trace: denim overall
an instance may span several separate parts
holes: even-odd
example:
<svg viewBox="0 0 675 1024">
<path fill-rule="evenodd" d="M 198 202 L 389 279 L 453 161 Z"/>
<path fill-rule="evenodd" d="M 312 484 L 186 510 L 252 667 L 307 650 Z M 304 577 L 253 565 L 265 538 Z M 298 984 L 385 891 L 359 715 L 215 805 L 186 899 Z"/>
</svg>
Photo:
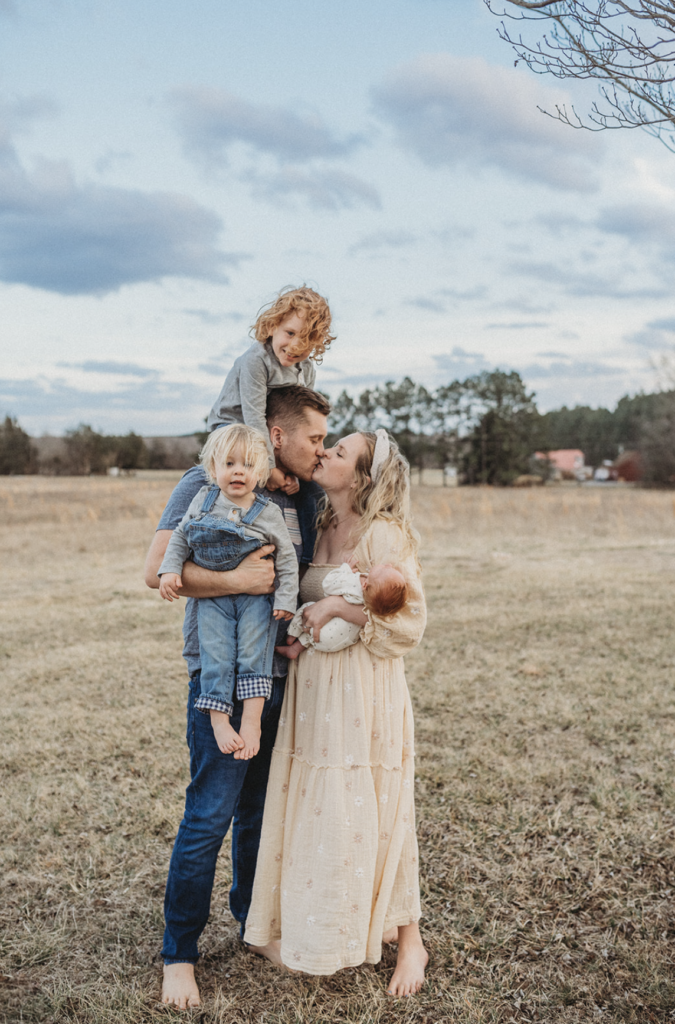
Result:
<svg viewBox="0 0 675 1024">
<path fill-rule="evenodd" d="M 197 612 L 201 667 L 201 693 L 194 706 L 207 715 L 211 709 L 232 715 L 235 696 L 242 699 L 258 696 L 269 696 L 272 686 L 272 664 L 278 624 L 272 617 L 273 595 L 236 594 L 212 598 L 199 598 Z M 187 524 L 185 531 L 195 564 L 211 570 L 226 571 L 233 569 L 251 552 L 260 548 L 264 541 L 245 536 L 244 527 L 253 523 L 270 500 L 256 495 L 250 509 L 242 516 L 239 524 L 220 516 L 212 515 L 211 510 L 219 494 L 219 487 L 213 486 L 208 492 L 199 515 Z"/>
</svg>

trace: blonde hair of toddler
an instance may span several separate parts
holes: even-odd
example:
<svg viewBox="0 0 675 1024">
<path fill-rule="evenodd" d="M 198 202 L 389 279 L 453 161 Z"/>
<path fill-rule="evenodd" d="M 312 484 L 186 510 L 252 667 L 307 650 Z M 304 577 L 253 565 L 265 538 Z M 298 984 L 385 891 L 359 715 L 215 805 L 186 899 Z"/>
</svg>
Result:
<svg viewBox="0 0 675 1024">
<path fill-rule="evenodd" d="M 199 459 L 211 483 L 216 483 L 216 466 L 225 462 L 227 458 L 236 452 L 241 452 L 244 461 L 254 469 L 258 481 L 261 486 L 265 485 L 271 472 L 268 462 L 268 452 L 265 438 L 261 432 L 243 424 L 234 424 L 215 429 L 208 437 L 199 455 Z"/>
</svg>

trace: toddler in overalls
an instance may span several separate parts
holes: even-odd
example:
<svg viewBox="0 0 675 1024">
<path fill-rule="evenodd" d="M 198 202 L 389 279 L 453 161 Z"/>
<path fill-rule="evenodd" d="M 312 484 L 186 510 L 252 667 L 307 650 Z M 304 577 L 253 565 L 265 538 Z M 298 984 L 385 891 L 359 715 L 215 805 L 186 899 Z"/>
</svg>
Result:
<svg viewBox="0 0 675 1024">
<path fill-rule="evenodd" d="M 199 599 L 197 608 L 201 671 L 201 693 L 194 706 L 210 716 L 219 750 L 241 760 L 251 758 L 259 751 L 261 710 L 272 689 L 272 663 L 278 620 L 291 619 L 297 604 L 298 580 L 298 559 L 280 508 L 254 492 L 257 482 L 264 486 L 268 472 L 267 448 L 264 436 L 246 425 L 236 424 L 211 433 L 199 456 L 211 484 L 200 489 L 169 541 L 159 572 L 161 597 L 170 601 L 179 597 L 183 563 L 191 557 L 197 565 L 219 572 L 234 569 L 249 553 L 267 544 L 274 544 L 277 588 L 272 595 L 239 594 Z M 235 696 L 244 701 L 239 734 L 230 724 Z"/>
<path fill-rule="evenodd" d="M 207 430 L 211 432 L 225 425 L 240 422 L 258 430 L 267 437 L 269 475 L 266 486 L 271 491 L 281 489 L 288 495 L 297 495 L 295 505 L 303 538 L 313 536 L 316 511 L 315 485 L 300 483 L 295 476 L 277 467 L 274 449 L 267 433 L 266 407 L 269 390 L 295 385 L 315 389 L 316 369 L 334 338 L 331 332 L 331 313 L 327 300 L 309 287 L 283 289 L 271 304 L 260 312 L 250 331 L 256 340 L 233 364 L 207 419 Z M 307 557 L 311 561 L 311 547 Z"/>
</svg>

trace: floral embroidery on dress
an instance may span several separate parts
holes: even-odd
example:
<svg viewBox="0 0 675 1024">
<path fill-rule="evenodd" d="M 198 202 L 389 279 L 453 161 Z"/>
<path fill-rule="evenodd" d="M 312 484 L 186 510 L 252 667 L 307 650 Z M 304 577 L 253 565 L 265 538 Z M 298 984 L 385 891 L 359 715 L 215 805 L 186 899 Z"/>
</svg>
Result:
<svg viewBox="0 0 675 1024">
<path fill-rule="evenodd" d="M 358 728 L 358 726 L 359 728 L 361 723 L 360 718 L 358 718 L 358 717 L 354 719 L 354 726 Z"/>
<path fill-rule="evenodd" d="M 357 878 L 359 878 L 363 877 L 364 873 L 364 869 L 359 867 L 355 870 L 355 874 Z"/>
<path fill-rule="evenodd" d="M 356 806 L 362 806 L 364 803 L 363 797 L 359 796 L 356 796 L 354 802 Z"/>
<path fill-rule="evenodd" d="M 329 712 L 328 711 L 325 715 L 325 720 L 326 722 L 330 722 L 331 718 L 331 713 Z"/>
<path fill-rule="evenodd" d="M 306 720 L 307 716 L 305 712 L 300 712 L 298 717 L 300 722 L 304 722 Z"/>
<path fill-rule="evenodd" d="M 347 766 L 351 767 L 354 763 L 354 759 L 353 755 L 345 755 L 344 761 Z"/>
</svg>

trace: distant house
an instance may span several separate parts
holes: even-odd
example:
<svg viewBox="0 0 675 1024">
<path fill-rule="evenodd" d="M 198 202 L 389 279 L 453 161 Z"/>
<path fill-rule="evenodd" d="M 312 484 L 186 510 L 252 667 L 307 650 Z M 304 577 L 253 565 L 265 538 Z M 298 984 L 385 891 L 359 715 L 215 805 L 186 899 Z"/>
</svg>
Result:
<svg viewBox="0 0 675 1024">
<path fill-rule="evenodd" d="M 578 449 L 563 449 L 547 452 L 536 452 L 534 457 L 538 460 L 547 461 L 552 465 L 554 472 L 554 477 L 558 479 L 577 479 L 584 474 L 585 464 L 584 453 Z"/>
</svg>

